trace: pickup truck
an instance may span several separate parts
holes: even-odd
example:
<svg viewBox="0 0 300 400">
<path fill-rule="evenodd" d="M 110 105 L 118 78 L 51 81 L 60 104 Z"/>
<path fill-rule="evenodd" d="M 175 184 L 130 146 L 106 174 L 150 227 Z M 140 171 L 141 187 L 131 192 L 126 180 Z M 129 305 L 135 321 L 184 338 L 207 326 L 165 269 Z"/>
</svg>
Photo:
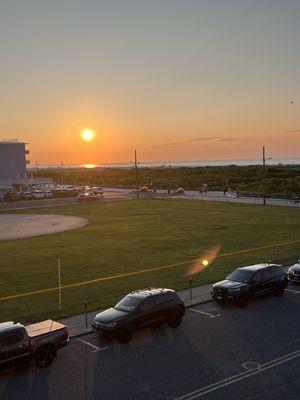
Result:
<svg viewBox="0 0 300 400">
<path fill-rule="evenodd" d="M 0 323 L 0 365 L 12 361 L 16 361 L 25 358 L 34 359 L 38 366 L 42 367 L 46 367 L 51 364 L 58 349 L 64 347 L 69 342 L 69 337 L 67 329 L 63 324 L 50 320 L 46 320 L 41 322 L 24 326 L 21 323 L 11 322 Z"/>
</svg>

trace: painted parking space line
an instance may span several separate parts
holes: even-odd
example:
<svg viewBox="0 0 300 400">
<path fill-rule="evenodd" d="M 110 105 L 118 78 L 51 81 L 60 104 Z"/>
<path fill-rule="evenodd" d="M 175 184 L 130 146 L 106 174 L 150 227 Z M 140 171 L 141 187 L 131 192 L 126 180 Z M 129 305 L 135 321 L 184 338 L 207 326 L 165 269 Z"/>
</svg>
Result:
<svg viewBox="0 0 300 400">
<path fill-rule="evenodd" d="M 77 339 L 77 340 L 94 349 L 93 353 L 94 352 L 95 352 L 107 350 L 111 347 L 107 346 L 103 347 L 99 347 L 85 340 L 81 339 Z"/>
<path fill-rule="evenodd" d="M 300 294 L 300 291 L 295 290 L 291 289 L 285 289 L 285 291 L 293 294 Z"/>
<path fill-rule="evenodd" d="M 277 366 L 286 363 L 291 360 L 296 359 L 300 357 L 300 350 L 296 350 L 298 351 L 291 352 L 263 364 L 256 363 L 255 368 L 250 368 L 243 372 L 221 380 L 209 385 L 203 387 L 199 389 L 176 398 L 176 400 L 194 400 L 199 398 L 207 394 L 238 382 L 253 376 L 253 375 L 257 375 L 276 367 Z M 245 367 L 246 362 L 242 365 Z"/>
<path fill-rule="evenodd" d="M 220 314 L 214 314 L 207 312 L 201 311 L 196 309 L 190 308 L 187 309 L 190 311 L 191 311 L 207 316 L 211 318 L 219 317 L 222 315 Z"/>
</svg>

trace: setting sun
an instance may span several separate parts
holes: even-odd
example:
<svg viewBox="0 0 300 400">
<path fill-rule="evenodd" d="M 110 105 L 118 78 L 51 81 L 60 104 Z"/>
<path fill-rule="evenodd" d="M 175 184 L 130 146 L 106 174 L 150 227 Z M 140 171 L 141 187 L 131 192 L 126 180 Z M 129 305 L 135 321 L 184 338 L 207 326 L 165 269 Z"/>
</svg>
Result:
<svg viewBox="0 0 300 400">
<path fill-rule="evenodd" d="M 93 130 L 89 129 L 85 129 L 81 132 L 81 136 L 84 141 L 89 142 L 93 140 L 95 136 L 95 132 L 94 134 Z"/>
</svg>

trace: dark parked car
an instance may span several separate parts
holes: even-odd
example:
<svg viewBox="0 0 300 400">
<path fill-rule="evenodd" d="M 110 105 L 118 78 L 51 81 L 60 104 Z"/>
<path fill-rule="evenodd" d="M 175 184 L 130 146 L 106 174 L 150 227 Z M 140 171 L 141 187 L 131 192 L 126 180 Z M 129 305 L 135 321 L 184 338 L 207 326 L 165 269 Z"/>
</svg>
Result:
<svg viewBox="0 0 300 400">
<path fill-rule="evenodd" d="M 45 367 L 51 364 L 58 349 L 65 347 L 69 339 L 67 328 L 62 324 L 51 320 L 47 320 L 39 323 L 24 326 L 18 323 L 10 322 L 0 323 L 0 365 L 5 363 L 18 361 L 20 359 L 29 358 L 34 358 L 38 366 Z"/>
<path fill-rule="evenodd" d="M 125 343 L 131 340 L 134 331 L 160 323 L 167 323 L 174 328 L 180 325 L 181 320 L 185 313 L 184 301 L 178 296 L 176 292 L 170 289 L 150 288 L 132 292 L 126 296 L 118 303 L 113 307 L 96 315 L 92 324 L 93 330 L 100 334 L 110 337 L 115 337 L 121 342 Z"/>
<path fill-rule="evenodd" d="M 288 278 L 291 282 L 296 283 L 300 283 L 300 260 L 297 261 L 299 262 L 295 264 L 289 268 L 288 273 Z"/>
<path fill-rule="evenodd" d="M 100 197 L 96 194 L 95 193 L 91 193 L 85 192 L 87 193 L 79 194 L 77 197 L 78 201 L 81 202 L 95 202 L 100 201 Z"/>
<path fill-rule="evenodd" d="M 282 269 L 280 265 L 274 264 L 256 264 L 258 265 L 249 266 L 235 269 L 227 278 L 228 279 L 215 283 L 211 289 L 211 295 L 214 300 L 218 301 L 235 303 L 244 308 L 247 306 L 249 300 L 254 297 L 268 293 L 272 293 L 276 296 L 282 296 L 288 283 L 286 274 Z"/>
</svg>

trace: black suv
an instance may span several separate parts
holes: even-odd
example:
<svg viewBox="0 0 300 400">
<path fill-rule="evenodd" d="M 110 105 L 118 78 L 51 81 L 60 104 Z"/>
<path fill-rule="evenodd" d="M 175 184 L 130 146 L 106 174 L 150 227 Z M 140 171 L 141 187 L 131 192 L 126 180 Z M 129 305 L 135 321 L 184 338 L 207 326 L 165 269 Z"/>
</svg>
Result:
<svg viewBox="0 0 300 400">
<path fill-rule="evenodd" d="M 268 293 L 272 293 L 276 296 L 282 296 L 288 283 L 287 277 L 280 265 L 274 264 L 259 264 L 236 269 L 228 276 L 226 280 L 221 281 L 214 284 L 211 289 L 211 295 L 213 299 L 219 301 L 236 303 L 242 308 L 246 307 L 250 298 Z"/>
<path fill-rule="evenodd" d="M 185 313 L 184 301 L 178 296 L 176 292 L 170 289 L 149 288 L 132 292 L 125 297 L 113 307 L 102 312 L 96 315 L 93 321 L 92 326 L 93 330 L 100 334 L 110 337 L 114 337 L 123 343 L 130 341 L 135 330 L 151 326 L 155 324 L 165 322 L 174 328 L 180 325 L 181 320 Z"/>
</svg>

